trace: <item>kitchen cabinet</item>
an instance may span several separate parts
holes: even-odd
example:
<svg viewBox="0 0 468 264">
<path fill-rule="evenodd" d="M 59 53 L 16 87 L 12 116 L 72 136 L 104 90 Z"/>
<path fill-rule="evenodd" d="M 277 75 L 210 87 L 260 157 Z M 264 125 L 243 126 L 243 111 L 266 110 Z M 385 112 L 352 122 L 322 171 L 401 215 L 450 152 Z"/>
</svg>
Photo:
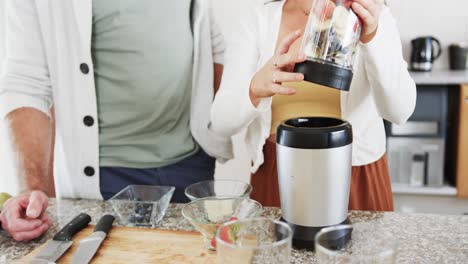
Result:
<svg viewBox="0 0 468 264">
<path fill-rule="evenodd" d="M 458 197 L 463 198 L 468 198 L 468 84 L 466 84 L 461 86 L 460 93 L 460 103 L 458 139 L 457 162 L 457 167 L 456 171 L 457 177 L 457 189 Z"/>
<path fill-rule="evenodd" d="M 449 154 L 446 160 L 450 166 L 445 166 L 444 175 L 445 185 L 440 187 L 434 186 L 424 186 L 420 187 L 407 184 L 400 184 L 396 183 L 392 184 L 392 190 L 394 194 L 395 210 L 402 212 L 412 212 L 446 214 L 468 214 L 468 173 L 468 102 L 465 101 L 468 96 L 468 70 L 464 71 L 455 71 L 440 69 L 435 69 L 431 72 L 409 72 L 417 85 L 423 88 L 427 87 L 444 86 L 448 87 L 447 113 L 449 118 L 446 122 L 450 128 L 447 134 L 447 152 Z"/>
</svg>

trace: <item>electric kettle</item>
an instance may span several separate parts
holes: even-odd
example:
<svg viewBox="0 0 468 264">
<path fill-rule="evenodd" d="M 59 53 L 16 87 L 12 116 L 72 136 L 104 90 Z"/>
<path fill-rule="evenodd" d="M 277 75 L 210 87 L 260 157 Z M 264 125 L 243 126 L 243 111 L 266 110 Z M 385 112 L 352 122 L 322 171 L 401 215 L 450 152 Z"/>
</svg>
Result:
<svg viewBox="0 0 468 264">
<path fill-rule="evenodd" d="M 411 67 L 411 71 L 422 71 L 427 72 L 432 70 L 433 64 L 435 60 L 439 58 L 442 52 L 441 44 L 440 44 L 439 40 L 431 36 L 422 37 L 412 40 Z"/>
</svg>

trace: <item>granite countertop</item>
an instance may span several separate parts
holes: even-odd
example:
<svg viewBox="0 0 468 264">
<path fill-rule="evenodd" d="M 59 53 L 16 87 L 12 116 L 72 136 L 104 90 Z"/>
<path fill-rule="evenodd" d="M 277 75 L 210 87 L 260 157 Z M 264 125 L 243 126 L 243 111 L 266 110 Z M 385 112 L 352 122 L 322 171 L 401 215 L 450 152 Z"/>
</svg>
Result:
<svg viewBox="0 0 468 264">
<path fill-rule="evenodd" d="M 453 85 L 468 84 L 468 70 L 457 70 L 439 69 L 435 69 L 430 72 L 410 72 L 410 73 L 416 84 L 421 85 Z"/>
<path fill-rule="evenodd" d="M 361 211 L 354 211 L 350 213 L 350 218 L 354 225 L 361 225 L 381 228 L 392 233 L 399 241 L 397 263 L 468 263 L 468 216 L 456 215 L 441 215 L 367 212 Z M 78 200 L 59 200 L 51 199 L 48 213 L 54 221 L 54 226 L 41 238 L 28 243 L 14 241 L 4 232 L 0 230 L 0 263 L 9 263 L 24 256 L 48 240 L 64 225 L 80 212 L 86 212 L 92 216 L 93 225 L 102 215 L 114 212 L 108 203 L 100 201 Z M 191 226 L 182 216 L 180 210 L 182 205 L 172 204 L 168 210 L 160 229 L 181 230 L 193 230 Z M 316 263 L 313 252 L 304 250 L 293 250 L 292 254 L 291 263 Z M 280 210 L 276 208 L 267 208 L 265 213 L 267 217 L 279 218 Z M 362 243 L 373 243 L 371 236 Z"/>
</svg>

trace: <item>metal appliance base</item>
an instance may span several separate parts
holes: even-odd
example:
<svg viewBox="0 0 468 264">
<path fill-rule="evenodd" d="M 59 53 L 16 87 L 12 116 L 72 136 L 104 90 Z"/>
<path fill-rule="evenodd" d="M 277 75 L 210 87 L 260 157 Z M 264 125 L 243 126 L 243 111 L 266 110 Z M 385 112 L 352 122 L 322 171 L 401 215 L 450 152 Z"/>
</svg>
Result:
<svg viewBox="0 0 468 264">
<path fill-rule="evenodd" d="M 306 249 L 315 250 L 315 236 L 321 229 L 332 226 L 313 227 L 309 227 L 292 224 L 287 222 L 285 219 L 281 218 L 281 220 L 289 225 L 293 231 L 293 247 L 297 249 Z M 329 246 L 338 249 L 345 247 L 348 242 L 351 238 L 352 230 L 350 231 L 341 230 L 334 234 L 334 237 L 329 239 Z M 349 218 L 340 223 L 336 225 L 350 225 L 352 224 Z M 309 239 L 302 239 L 306 237 Z"/>
</svg>

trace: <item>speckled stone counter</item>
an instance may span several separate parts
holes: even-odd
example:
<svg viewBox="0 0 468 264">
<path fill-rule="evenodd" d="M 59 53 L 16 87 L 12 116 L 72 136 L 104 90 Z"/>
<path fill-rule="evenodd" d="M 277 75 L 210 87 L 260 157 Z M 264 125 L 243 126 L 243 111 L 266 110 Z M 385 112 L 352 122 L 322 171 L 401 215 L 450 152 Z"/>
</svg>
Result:
<svg viewBox="0 0 468 264">
<path fill-rule="evenodd" d="M 367 225 L 384 229 L 394 234 L 398 239 L 399 243 L 397 259 L 397 263 L 468 263 L 468 216 L 431 215 L 423 214 L 384 213 L 364 212 L 356 212 L 349 213 L 353 224 Z M 103 214 L 113 213 L 112 209 L 107 203 L 100 201 L 76 200 L 57 200 L 51 199 L 48 211 L 55 224 L 42 238 L 27 243 L 15 242 L 2 231 L 0 231 L 0 263 L 9 263 L 24 256 L 51 238 L 58 230 L 75 216 L 81 212 L 89 213 L 93 219 L 93 225 Z M 192 226 L 183 218 L 180 212 L 181 205 L 171 205 L 162 223 L 161 229 L 182 230 L 193 230 Z M 292 254 L 291 263 L 316 263 L 313 252 L 302 250 L 293 250 Z M 265 216 L 279 219 L 280 211 L 276 208 L 267 208 Z M 364 243 L 373 243 L 371 237 Z"/>
</svg>

